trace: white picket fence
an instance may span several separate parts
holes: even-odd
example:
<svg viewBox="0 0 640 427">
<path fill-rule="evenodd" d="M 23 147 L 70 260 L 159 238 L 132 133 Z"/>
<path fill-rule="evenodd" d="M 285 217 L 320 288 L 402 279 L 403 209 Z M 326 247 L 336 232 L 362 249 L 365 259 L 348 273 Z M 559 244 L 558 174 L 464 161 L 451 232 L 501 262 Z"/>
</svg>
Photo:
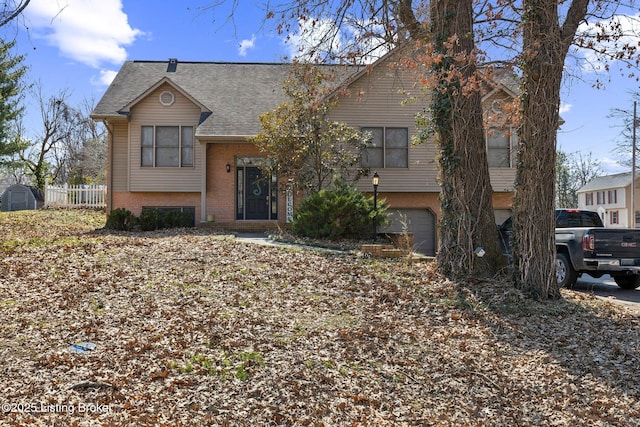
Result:
<svg viewBox="0 0 640 427">
<path fill-rule="evenodd" d="M 102 208 L 106 207 L 106 185 L 77 185 L 71 186 L 66 184 L 63 186 L 54 186 L 46 185 L 44 193 L 44 203 L 45 207 L 88 208 Z"/>
</svg>

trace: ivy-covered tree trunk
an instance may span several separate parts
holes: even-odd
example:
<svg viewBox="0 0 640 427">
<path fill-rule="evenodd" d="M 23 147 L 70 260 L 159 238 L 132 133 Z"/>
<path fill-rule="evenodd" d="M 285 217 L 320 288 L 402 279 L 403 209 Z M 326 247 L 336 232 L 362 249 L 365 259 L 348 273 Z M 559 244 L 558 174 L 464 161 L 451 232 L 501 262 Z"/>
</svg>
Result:
<svg viewBox="0 0 640 427">
<path fill-rule="evenodd" d="M 440 271 L 449 277 L 480 276 L 491 276 L 505 265 L 497 236 L 492 201 L 492 193 L 486 151 L 479 79 L 477 75 L 473 29 L 472 2 L 460 0 L 433 0 L 431 4 L 431 34 L 435 55 L 440 58 L 432 64 L 432 72 L 438 80 L 432 95 L 432 116 L 439 152 L 438 157 L 442 215 L 440 222 L 440 243 L 437 260 Z M 478 248 L 482 248 L 485 256 L 478 256 L 473 252 Z"/>
<path fill-rule="evenodd" d="M 559 25 L 558 4 L 555 0 L 523 0 L 523 74 L 522 121 L 519 133 L 519 144 L 514 207 L 514 239 L 513 252 L 516 271 L 515 281 L 517 286 L 529 292 L 534 298 L 545 299 L 559 298 L 560 294 L 555 274 L 555 216 L 554 212 L 556 147 L 559 118 L 560 88 L 565 58 L 578 25 L 585 16 L 589 0 L 576 0 L 572 2 L 562 26 Z"/>
</svg>

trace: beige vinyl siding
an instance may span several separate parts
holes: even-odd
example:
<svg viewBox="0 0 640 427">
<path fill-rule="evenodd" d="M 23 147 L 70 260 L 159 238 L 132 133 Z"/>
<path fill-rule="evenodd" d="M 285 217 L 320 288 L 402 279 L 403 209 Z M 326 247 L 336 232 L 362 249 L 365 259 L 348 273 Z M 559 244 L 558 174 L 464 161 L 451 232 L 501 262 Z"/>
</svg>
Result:
<svg viewBox="0 0 640 427">
<path fill-rule="evenodd" d="M 484 118 L 485 127 L 490 128 L 494 127 L 501 128 L 506 128 L 510 135 L 510 161 L 511 167 L 489 167 L 490 177 L 493 190 L 497 192 L 508 192 L 513 191 L 514 187 L 516 168 L 515 169 L 516 157 L 517 130 L 509 126 L 499 114 L 493 107 L 494 102 L 504 105 L 510 105 L 513 101 L 506 92 L 502 90 L 498 90 L 483 100 Z M 505 108 L 506 110 L 513 109 L 513 106 Z"/>
<path fill-rule="evenodd" d="M 417 133 L 416 122 L 416 114 L 429 107 L 430 99 L 423 91 L 414 70 L 402 71 L 387 63 L 379 63 L 370 73 L 366 74 L 349 87 L 349 95 L 341 96 L 339 105 L 332 113 L 331 117 L 355 127 L 406 127 L 409 131 L 409 150 L 408 168 L 381 168 L 376 170 L 380 176 L 379 192 L 440 192 L 437 180 L 436 147 L 432 140 L 415 145 L 411 145 Z M 513 191 L 515 176 L 515 168 L 510 168 L 490 168 L 490 176 L 493 189 L 498 192 Z M 491 108 L 491 102 L 497 99 L 508 99 L 508 95 L 502 90 L 485 100 L 485 107 Z M 364 177 L 356 184 L 359 189 L 365 191 L 372 191 L 370 177 Z M 514 146 L 511 153 L 515 153 Z"/>
<path fill-rule="evenodd" d="M 429 105 L 429 100 L 422 92 L 418 86 L 414 87 L 415 76 L 413 71 L 402 72 L 382 62 L 368 74 L 364 75 L 349 87 L 349 94 L 340 98 L 339 106 L 332 113 L 332 118 L 357 128 L 366 127 L 396 127 L 407 128 L 409 132 L 408 168 L 381 168 L 374 170 L 380 174 L 380 192 L 426 192 L 440 191 L 436 179 L 435 148 L 432 142 L 412 145 L 413 138 L 417 133 L 415 115 Z M 356 184 L 360 190 L 371 191 L 371 177 L 364 177 Z M 406 102 L 409 97 L 415 97 L 415 101 Z"/>
<path fill-rule="evenodd" d="M 489 168 L 490 176 L 490 180 L 492 185 L 493 191 L 498 192 L 508 192 L 513 191 L 514 187 L 516 168 Z"/>
<path fill-rule="evenodd" d="M 113 124 L 113 147 L 111 165 L 111 171 L 112 175 L 111 180 L 112 187 L 111 191 L 116 192 L 121 192 L 128 191 L 128 169 L 129 165 L 128 158 L 128 124 L 125 120 L 124 122 L 118 122 Z"/>
<path fill-rule="evenodd" d="M 203 166 L 204 156 L 201 144 L 194 140 L 194 167 L 141 167 L 141 126 L 193 126 L 194 134 L 200 117 L 201 109 L 169 85 L 163 85 L 151 93 L 131 109 L 130 132 L 130 148 L 129 152 L 130 176 L 129 191 L 164 192 L 187 192 L 200 191 L 201 181 L 201 173 Z M 171 91 L 176 99 L 170 106 L 161 105 L 159 95 L 165 91 Z"/>
</svg>

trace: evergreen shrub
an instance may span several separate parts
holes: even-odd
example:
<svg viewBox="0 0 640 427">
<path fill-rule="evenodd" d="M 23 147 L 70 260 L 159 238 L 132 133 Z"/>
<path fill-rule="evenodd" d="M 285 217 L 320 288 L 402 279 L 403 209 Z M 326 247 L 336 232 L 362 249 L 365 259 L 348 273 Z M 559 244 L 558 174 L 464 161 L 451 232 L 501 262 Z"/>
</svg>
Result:
<svg viewBox="0 0 640 427">
<path fill-rule="evenodd" d="M 332 240 L 336 240 L 344 238 L 358 239 L 365 238 L 372 235 L 373 219 L 375 214 L 373 208 L 373 196 L 368 197 L 342 180 L 337 180 L 330 189 L 324 189 L 307 197 L 298 208 L 292 224 L 292 232 L 297 235 L 312 238 L 322 238 Z M 385 200 L 378 200 L 376 223 L 380 228 L 388 223 Z"/>
<path fill-rule="evenodd" d="M 120 231 L 131 231 L 136 224 L 136 218 L 134 214 L 128 210 L 124 208 L 118 208 L 111 211 L 107 217 L 105 228 Z"/>
<path fill-rule="evenodd" d="M 143 209 L 139 217 L 140 230 L 145 231 L 152 231 L 161 228 L 162 214 L 158 209 Z"/>
</svg>

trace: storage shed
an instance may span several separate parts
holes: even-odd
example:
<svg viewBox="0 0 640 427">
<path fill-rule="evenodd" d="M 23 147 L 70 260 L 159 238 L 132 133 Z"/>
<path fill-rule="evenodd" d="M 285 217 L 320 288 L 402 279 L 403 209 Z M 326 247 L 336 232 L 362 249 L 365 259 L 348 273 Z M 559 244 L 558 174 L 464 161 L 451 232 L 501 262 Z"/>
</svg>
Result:
<svg viewBox="0 0 640 427">
<path fill-rule="evenodd" d="M 36 187 L 19 184 L 14 184 L 4 190 L 4 191 L 0 197 L 1 202 L 0 206 L 0 210 L 3 211 L 34 210 L 40 208 L 44 202 L 44 197 L 41 191 Z"/>
</svg>

